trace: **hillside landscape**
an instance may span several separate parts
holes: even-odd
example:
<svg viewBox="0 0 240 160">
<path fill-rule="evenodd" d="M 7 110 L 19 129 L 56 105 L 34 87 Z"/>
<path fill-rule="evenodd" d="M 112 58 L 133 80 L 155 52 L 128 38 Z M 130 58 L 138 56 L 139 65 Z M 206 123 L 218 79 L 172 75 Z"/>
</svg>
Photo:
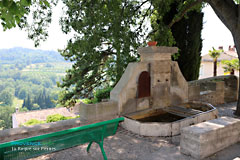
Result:
<svg viewBox="0 0 240 160">
<path fill-rule="evenodd" d="M 18 48 L 4 49 L 0 49 L 0 129 L 5 129 L 11 127 L 11 114 L 15 112 L 16 108 L 19 108 L 19 112 L 24 111 L 42 109 L 56 107 L 56 103 L 60 89 L 57 87 L 56 82 L 61 81 L 61 78 L 65 75 L 65 71 L 70 68 L 72 64 L 64 60 L 64 59 L 58 52 L 52 51 L 36 50 L 24 48 L 16 47 Z"/>
</svg>

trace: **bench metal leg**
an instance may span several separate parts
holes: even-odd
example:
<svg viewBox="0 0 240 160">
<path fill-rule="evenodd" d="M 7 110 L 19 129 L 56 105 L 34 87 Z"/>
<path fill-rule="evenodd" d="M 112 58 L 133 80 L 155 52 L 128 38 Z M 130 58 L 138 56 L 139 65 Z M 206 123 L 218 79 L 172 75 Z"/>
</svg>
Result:
<svg viewBox="0 0 240 160">
<path fill-rule="evenodd" d="M 107 160 L 107 157 L 103 147 L 103 141 L 99 142 L 98 141 L 99 147 L 100 145 L 101 150 L 104 160 Z"/>
<path fill-rule="evenodd" d="M 87 148 L 87 151 L 88 153 L 93 142 L 90 142 Z"/>
<path fill-rule="evenodd" d="M 99 146 L 101 150 L 104 160 L 107 160 L 107 157 L 103 147 L 103 141 L 99 141 L 101 142 L 96 142 Z M 90 142 L 87 148 L 87 152 L 89 153 L 90 148 L 93 142 Z"/>
</svg>

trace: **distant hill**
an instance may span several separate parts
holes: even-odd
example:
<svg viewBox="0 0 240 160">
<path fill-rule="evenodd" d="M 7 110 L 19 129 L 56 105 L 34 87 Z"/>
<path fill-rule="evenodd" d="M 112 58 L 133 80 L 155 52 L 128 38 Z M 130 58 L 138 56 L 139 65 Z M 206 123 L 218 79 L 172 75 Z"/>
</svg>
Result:
<svg viewBox="0 0 240 160">
<path fill-rule="evenodd" d="M 66 62 L 63 57 L 59 53 L 55 51 L 39 50 L 17 47 L 14 48 L 6 49 L 0 49 L 0 63 L 3 64 L 23 63 L 28 64 L 40 63 L 53 62 Z"/>
</svg>

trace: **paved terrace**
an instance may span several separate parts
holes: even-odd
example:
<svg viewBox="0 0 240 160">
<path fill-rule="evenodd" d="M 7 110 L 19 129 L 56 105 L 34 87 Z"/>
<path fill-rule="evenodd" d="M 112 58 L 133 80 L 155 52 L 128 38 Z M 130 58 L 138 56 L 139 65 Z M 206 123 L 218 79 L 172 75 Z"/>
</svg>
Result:
<svg viewBox="0 0 240 160">
<path fill-rule="evenodd" d="M 168 137 L 146 137 L 137 135 L 130 132 L 120 127 L 119 127 L 116 135 L 106 138 L 104 142 L 104 148 L 106 153 L 109 160 L 194 160 L 194 158 L 184 155 L 180 154 L 180 148 L 179 144 L 180 140 L 180 136 Z M 36 158 L 32 158 L 31 160 L 99 160 L 103 159 L 100 149 L 98 145 L 94 143 L 91 148 L 89 154 L 86 152 L 87 144 L 60 151 L 50 154 L 41 156 Z M 206 159 L 207 160 L 240 160 L 240 143 L 231 146 Z M 233 112 L 236 107 L 236 103 L 231 103 L 217 106 L 220 116 L 229 116 L 234 117 Z"/>
</svg>

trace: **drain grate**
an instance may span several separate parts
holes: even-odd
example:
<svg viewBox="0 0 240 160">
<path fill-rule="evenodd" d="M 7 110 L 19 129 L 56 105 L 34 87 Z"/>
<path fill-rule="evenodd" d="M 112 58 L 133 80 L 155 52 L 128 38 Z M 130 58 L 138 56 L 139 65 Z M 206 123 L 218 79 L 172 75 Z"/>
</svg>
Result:
<svg viewBox="0 0 240 160">
<path fill-rule="evenodd" d="M 165 111 L 169 113 L 170 113 L 183 117 L 187 117 L 202 113 L 203 113 L 202 111 L 190 108 L 186 108 L 177 106 L 172 106 L 174 107 L 169 107 L 162 109 Z"/>
</svg>

